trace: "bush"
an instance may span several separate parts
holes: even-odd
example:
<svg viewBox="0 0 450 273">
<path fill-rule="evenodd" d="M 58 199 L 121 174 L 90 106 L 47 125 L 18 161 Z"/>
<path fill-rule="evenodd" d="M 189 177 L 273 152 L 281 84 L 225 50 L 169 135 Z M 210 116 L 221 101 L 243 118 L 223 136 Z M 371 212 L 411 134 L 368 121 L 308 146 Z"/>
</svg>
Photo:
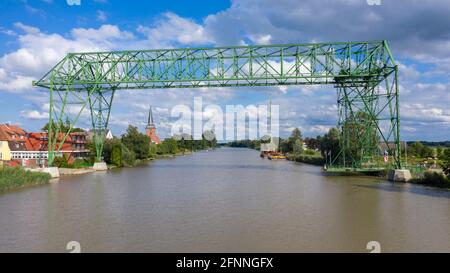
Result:
<svg viewBox="0 0 450 273">
<path fill-rule="evenodd" d="M 169 139 L 165 139 L 161 144 L 157 145 L 157 154 L 161 154 L 159 155 L 166 154 L 175 154 L 178 152 L 178 148 L 177 141 L 172 138 L 167 138 Z"/>
<path fill-rule="evenodd" d="M 92 163 L 89 158 L 85 158 L 87 159 L 75 159 L 73 163 L 69 165 L 69 167 L 74 168 L 84 168 L 91 167 L 93 165 L 93 161 Z"/>
<path fill-rule="evenodd" d="M 136 158 L 139 159 L 146 159 L 148 156 L 149 147 L 150 143 L 150 139 L 147 135 L 140 133 L 136 127 L 130 125 L 127 130 L 126 134 L 122 135 L 122 142 L 129 150 L 134 152 Z"/>
<path fill-rule="evenodd" d="M 122 167 L 123 166 L 122 159 L 122 146 L 121 144 L 117 144 L 113 146 L 111 154 L 111 163 L 118 167 Z"/>
<path fill-rule="evenodd" d="M 442 173 L 432 172 L 425 172 L 423 177 L 421 178 L 414 178 L 409 181 L 412 183 L 427 185 L 437 187 L 446 188 L 450 188 L 450 179 L 443 174 Z"/>
<path fill-rule="evenodd" d="M 68 161 L 68 157 L 67 154 L 63 154 L 63 156 L 59 157 L 55 157 L 53 162 L 53 166 L 55 166 L 61 168 L 69 168 L 71 167 Z"/>
<path fill-rule="evenodd" d="M 149 149 L 149 157 L 154 158 L 152 157 L 156 156 L 157 152 L 157 145 L 153 143 L 151 143 Z"/>
<path fill-rule="evenodd" d="M 310 149 L 306 149 L 304 152 L 304 154 L 309 155 L 314 155 L 317 153 L 315 151 Z"/>
<path fill-rule="evenodd" d="M 5 191 L 19 188 L 32 185 L 38 185 L 45 184 L 49 183 L 51 176 L 47 173 L 33 172 L 27 171 L 19 167 L 13 168 L 8 167 L 0 168 L 0 193 Z"/>
<path fill-rule="evenodd" d="M 129 167 L 130 166 L 134 166 L 136 159 L 134 152 L 129 150 L 126 146 L 122 146 L 122 162 L 123 166 Z"/>
<path fill-rule="evenodd" d="M 324 158 L 320 156 L 302 155 L 295 155 L 289 154 L 287 158 L 292 161 L 305 163 L 315 165 L 322 165 L 325 163 Z"/>
</svg>

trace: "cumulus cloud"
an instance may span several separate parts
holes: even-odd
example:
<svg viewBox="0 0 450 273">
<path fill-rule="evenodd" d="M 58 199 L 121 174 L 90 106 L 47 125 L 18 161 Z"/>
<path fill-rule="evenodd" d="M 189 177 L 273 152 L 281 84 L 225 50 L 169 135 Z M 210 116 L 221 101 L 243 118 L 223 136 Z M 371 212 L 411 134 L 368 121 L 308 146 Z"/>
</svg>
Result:
<svg viewBox="0 0 450 273">
<path fill-rule="evenodd" d="M 154 26 L 150 27 L 140 25 L 137 29 L 137 31 L 145 35 L 152 44 L 172 46 L 175 44 L 188 45 L 210 44 L 214 42 L 213 37 L 206 33 L 204 27 L 191 19 L 181 17 L 174 13 L 168 12 L 162 15 L 162 18 L 158 19 Z"/>
<path fill-rule="evenodd" d="M 40 112 L 36 110 L 24 110 L 20 112 L 20 116 L 24 118 L 31 119 L 48 119 L 49 117 L 49 113 L 44 112 Z"/>
</svg>

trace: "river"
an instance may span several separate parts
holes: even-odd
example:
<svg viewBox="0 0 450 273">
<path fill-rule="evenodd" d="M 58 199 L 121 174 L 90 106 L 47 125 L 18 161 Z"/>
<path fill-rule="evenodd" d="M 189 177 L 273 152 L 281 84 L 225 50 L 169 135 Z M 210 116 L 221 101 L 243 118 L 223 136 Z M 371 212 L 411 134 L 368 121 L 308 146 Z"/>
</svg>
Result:
<svg viewBox="0 0 450 273">
<path fill-rule="evenodd" d="M 324 175 L 320 167 L 285 161 L 271 161 L 259 158 L 257 151 L 246 149 L 223 148 L 167 159 L 157 160 L 136 168 L 126 168 L 62 178 L 56 183 L 24 189 L 0 195 L 0 252 L 67 252 L 66 245 L 70 240 L 80 242 L 82 252 L 309 252 L 368 252 L 365 247 L 369 241 L 379 241 L 382 252 L 450 251 L 450 191 L 407 184 L 395 184 L 373 177 L 349 177 Z"/>
</svg>

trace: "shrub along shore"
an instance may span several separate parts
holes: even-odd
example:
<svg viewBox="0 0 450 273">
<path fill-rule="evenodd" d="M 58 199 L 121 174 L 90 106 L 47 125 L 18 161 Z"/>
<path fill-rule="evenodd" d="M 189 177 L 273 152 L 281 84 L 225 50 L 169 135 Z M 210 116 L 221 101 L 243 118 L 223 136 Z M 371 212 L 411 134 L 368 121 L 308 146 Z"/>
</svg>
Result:
<svg viewBox="0 0 450 273">
<path fill-rule="evenodd" d="M 46 173 L 34 172 L 29 171 L 19 167 L 0 167 L 0 193 L 25 187 L 29 186 L 38 185 L 48 184 L 50 180 L 50 175 Z"/>
</svg>

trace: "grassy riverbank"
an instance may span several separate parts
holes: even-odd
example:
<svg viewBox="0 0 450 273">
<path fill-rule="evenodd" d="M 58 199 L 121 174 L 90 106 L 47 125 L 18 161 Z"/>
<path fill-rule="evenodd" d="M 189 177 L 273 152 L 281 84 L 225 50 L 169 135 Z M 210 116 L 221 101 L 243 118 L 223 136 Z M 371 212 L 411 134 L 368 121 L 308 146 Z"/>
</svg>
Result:
<svg viewBox="0 0 450 273">
<path fill-rule="evenodd" d="M 304 154 L 288 154 L 287 157 L 288 160 L 298 162 L 315 165 L 319 166 L 323 166 L 325 162 L 324 158 L 319 154 L 310 155 Z"/>
<path fill-rule="evenodd" d="M 29 186 L 47 184 L 50 180 L 50 175 L 46 173 L 34 172 L 28 171 L 21 168 L 16 168 L 4 167 L 0 169 L 0 193 L 25 187 Z"/>
</svg>

